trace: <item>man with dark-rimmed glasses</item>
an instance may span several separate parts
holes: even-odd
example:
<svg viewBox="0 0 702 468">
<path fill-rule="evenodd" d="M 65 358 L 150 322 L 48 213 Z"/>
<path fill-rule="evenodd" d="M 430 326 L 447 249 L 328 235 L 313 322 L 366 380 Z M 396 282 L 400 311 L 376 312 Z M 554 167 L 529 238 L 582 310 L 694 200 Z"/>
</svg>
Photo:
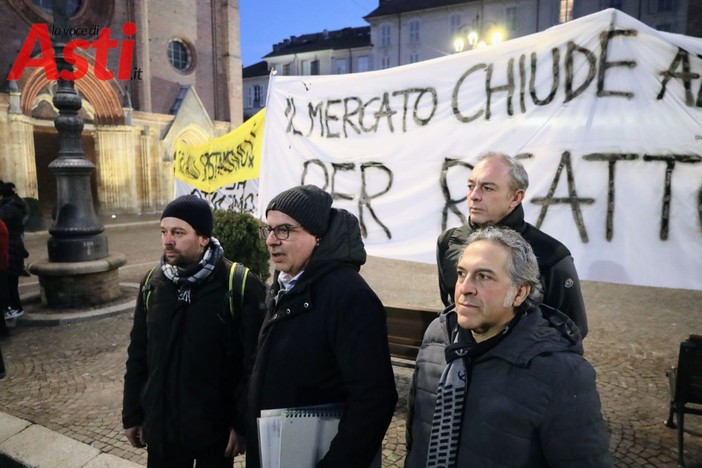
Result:
<svg viewBox="0 0 702 468">
<path fill-rule="evenodd" d="M 276 270 L 273 283 L 266 300 L 267 313 L 259 338 L 256 361 L 250 382 L 249 397 L 249 435 L 256 434 L 256 420 L 262 410 L 334 403 L 340 404 L 343 412 L 338 431 L 328 451 L 317 466 L 349 466 L 368 467 L 379 454 L 383 438 L 392 418 L 397 397 L 388 346 L 385 310 L 377 296 L 359 274 L 360 266 L 365 263 L 366 255 L 357 218 L 345 210 L 332 208 L 332 196 L 317 187 L 306 185 L 292 188 L 275 196 L 266 209 L 266 223 L 261 229 Z M 247 467 L 260 467 L 259 447 L 250 440 L 247 453 Z"/>
</svg>

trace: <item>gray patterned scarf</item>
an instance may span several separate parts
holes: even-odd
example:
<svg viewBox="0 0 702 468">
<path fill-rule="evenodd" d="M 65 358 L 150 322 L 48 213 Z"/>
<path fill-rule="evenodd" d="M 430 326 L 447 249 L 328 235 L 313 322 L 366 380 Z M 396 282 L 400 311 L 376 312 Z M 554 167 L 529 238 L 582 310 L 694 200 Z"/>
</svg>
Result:
<svg viewBox="0 0 702 468">
<path fill-rule="evenodd" d="M 161 259 L 161 269 L 166 277 L 178 286 L 178 300 L 181 302 L 190 303 L 191 299 L 191 289 L 196 285 L 201 283 L 214 271 L 215 267 L 224 254 L 223 250 L 218 240 L 214 237 L 210 237 L 210 242 L 203 256 L 198 263 L 186 269 L 181 269 L 176 266 L 166 263 L 164 255 Z"/>
<path fill-rule="evenodd" d="M 429 442 L 426 468 L 452 468 L 457 466 L 457 459 L 464 409 L 465 397 L 469 387 L 473 362 L 475 358 L 483 354 L 495 346 L 507 336 L 526 312 L 520 312 L 512 319 L 502 331 L 492 338 L 479 343 L 475 342 L 470 332 L 459 327 L 453 343 L 448 346 L 445 351 L 447 366 L 444 370 L 440 379 Z"/>
<path fill-rule="evenodd" d="M 446 348 L 446 357 L 448 364 L 441 376 L 439 384 L 429 443 L 429 448 L 427 458 L 427 468 L 451 467 L 455 466 L 463 412 L 463 405 L 467 388 L 467 379 L 465 361 L 461 358 L 467 354 L 466 344 L 459 341 L 461 333 L 457 333 L 454 342 Z"/>
</svg>

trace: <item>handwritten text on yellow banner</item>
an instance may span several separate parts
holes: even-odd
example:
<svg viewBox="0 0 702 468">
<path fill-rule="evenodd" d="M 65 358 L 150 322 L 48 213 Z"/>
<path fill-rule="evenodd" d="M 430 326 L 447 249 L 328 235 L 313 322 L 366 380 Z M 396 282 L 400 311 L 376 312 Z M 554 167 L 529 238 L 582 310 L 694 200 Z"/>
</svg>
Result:
<svg viewBox="0 0 702 468">
<path fill-rule="evenodd" d="M 176 177 L 181 180 L 205 192 L 212 192 L 222 187 L 246 180 L 259 177 L 261 150 L 263 138 L 263 126 L 265 114 L 264 108 L 255 115 L 236 129 L 225 135 L 198 146 L 189 146 L 181 142 L 177 142 L 175 154 Z"/>
</svg>

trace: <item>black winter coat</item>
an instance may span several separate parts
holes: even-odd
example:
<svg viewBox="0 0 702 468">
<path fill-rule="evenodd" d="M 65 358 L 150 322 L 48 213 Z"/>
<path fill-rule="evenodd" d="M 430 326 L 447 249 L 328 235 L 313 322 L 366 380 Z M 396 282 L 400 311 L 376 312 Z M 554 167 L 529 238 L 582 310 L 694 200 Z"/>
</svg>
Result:
<svg viewBox="0 0 702 468">
<path fill-rule="evenodd" d="M 247 276 L 243 309 L 235 302 L 234 318 L 230 310 L 227 296 L 230 261 L 223 259 L 205 282 L 193 289 L 190 305 L 177 301 L 177 287 L 156 267 L 149 282 L 149 294 L 140 293 L 137 301 L 126 366 L 122 419 L 124 428 L 143 425 L 145 439 L 150 449 L 177 444 L 192 453 L 197 453 L 227 437 L 231 428 L 245 435 L 246 389 L 254 355 L 257 336 L 264 317 L 265 286 L 251 273 Z M 148 313 L 143 300 L 148 294 Z"/>
<path fill-rule="evenodd" d="M 583 349 L 579 332 L 570 319 L 554 309 L 537 307 L 530 310 L 500 343 L 474 360 L 464 408 L 457 459 L 457 467 L 505 468 L 574 467 L 606 468 L 614 466 L 609 451 L 609 439 L 602 416 L 594 369 L 582 356 Z M 408 404 L 406 468 L 421 468 L 425 467 L 439 380 L 446 365 L 444 350 L 453 339 L 457 330 L 456 308 L 450 307 L 431 323 L 426 332 L 418 355 Z"/>
<path fill-rule="evenodd" d="M 294 287 L 280 298 L 276 306 L 274 299 L 280 288 L 276 277 L 267 300 L 268 312 L 260 336 L 255 368 L 251 378 L 249 426 L 254 428 L 261 410 L 332 403 L 341 403 L 344 410 L 338 432 L 320 466 L 338 468 L 348 467 L 367 468 L 380 449 L 384 435 L 392 419 L 397 397 L 388 346 L 386 318 L 383 304 L 357 271 L 366 258 L 357 219 L 344 210 L 332 209 L 330 227 Z M 248 440 L 247 467 L 260 467 L 258 441 Z"/>
<path fill-rule="evenodd" d="M 531 246 L 537 258 L 544 294 L 543 303 L 566 314 L 579 327 L 581 336 L 585 338 L 588 332 L 587 318 L 578 275 L 570 252 L 562 243 L 525 221 L 523 208 L 520 204 L 496 225 L 508 227 L 520 233 Z M 439 237 L 437 243 L 437 259 L 440 295 L 445 307 L 453 304 L 454 290 L 457 278 L 456 267 L 468 236 L 479 227 L 469 222 L 461 226 L 446 230 Z"/>
<path fill-rule="evenodd" d="M 28 253 L 23 242 L 24 227 L 25 217 L 28 211 L 27 203 L 18 196 L 14 195 L 5 197 L 0 200 L 0 218 L 5 224 L 7 228 L 9 236 L 9 263 L 7 271 L 11 274 L 19 275 L 23 272 L 24 266 L 24 259 L 28 257 Z"/>
</svg>

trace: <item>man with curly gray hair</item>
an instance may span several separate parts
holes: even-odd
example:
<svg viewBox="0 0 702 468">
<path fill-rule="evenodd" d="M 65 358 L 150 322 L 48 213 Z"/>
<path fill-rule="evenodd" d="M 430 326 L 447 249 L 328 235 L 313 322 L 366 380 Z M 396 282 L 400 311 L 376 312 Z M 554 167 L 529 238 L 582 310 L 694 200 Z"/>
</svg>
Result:
<svg viewBox="0 0 702 468">
<path fill-rule="evenodd" d="M 408 404 L 406 468 L 474 466 L 489 467 L 523 466 L 536 467 L 559 466 L 614 466 L 608 449 L 609 442 L 602 416 L 594 369 L 584 358 L 580 330 L 561 311 L 540 304 L 542 292 L 537 261 L 531 246 L 519 233 L 504 227 L 489 226 L 471 233 L 457 265 L 454 301 L 427 329 L 418 355 Z"/>
<path fill-rule="evenodd" d="M 467 198 L 469 217 L 463 225 L 447 229 L 437 239 L 437 260 L 440 295 L 445 307 L 454 302 L 453 291 L 456 280 L 456 266 L 464 244 L 471 233 L 486 226 L 504 226 L 517 231 L 531 246 L 536 256 L 543 290 L 543 303 L 559 310 L 573 320 L 578 327 L 583 338 L 587 336 L 588 328 L 586 312 L 578 276 L 571 253 L 564 244 L 524 220 L 523 204 L 529 183 L 528 174 L 520 161 L 503 153 L 489 152 L 479 158 L 467 181 Z"/>
</svg>

